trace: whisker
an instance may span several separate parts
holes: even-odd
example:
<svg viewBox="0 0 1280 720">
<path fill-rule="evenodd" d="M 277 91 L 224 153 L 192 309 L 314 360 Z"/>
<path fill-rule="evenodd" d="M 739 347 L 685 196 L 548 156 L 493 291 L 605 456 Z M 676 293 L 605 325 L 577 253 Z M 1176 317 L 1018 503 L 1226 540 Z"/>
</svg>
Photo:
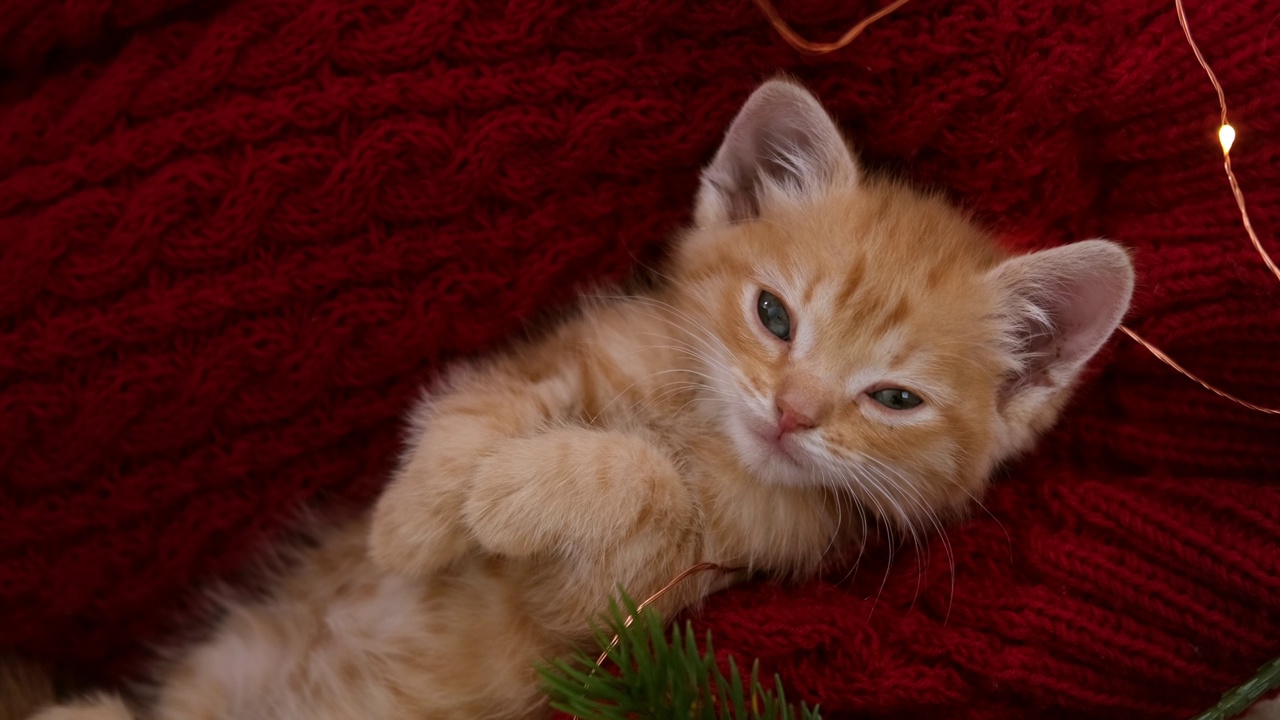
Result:
<svg viewBox="0 0 1280 720">
<path fill-rule="evenodd" d="M 676 368 L 657 371 L 650 373 L 635 380 L 625 388 L 617 393 L 616 395 L 589 419 L 589 423 L 594 424 L 603 413 L 615 402 L 633 388 L 645 380 L 656 376 L 674 372 L 683 372 L 683 369 Z"/>
<path fill-rule="evenodd" d="M 963 492 L 981 509 L 999 526 L 1006 539 L 1007 547 L 1009 555 L 1009 560 L 1011 564 L 1014 562 L 1014 556 L 1012 548 L 1012 540 L 1007 528 L 978 498 L 962 486 L 956 485 Z"/>
<path fill-rule="evenodd" d="M 916 552 L 916 587 L 912 602 L 908 609 L 914 608 L 915 603 L 919 596 L 924 573 L 927 568 L 927 556 L 921 546 L 921 534 L 904 507 L 900 512 L 903 518 L 903 522 L 911 539 Z M 895 483 L 882 471 L 873 466 L 864 469 L 883 480 L 885 488 L 894 487 Z M 920 507 L 919 501 L 910 496 L 899 496 L 901 500 L 910 508 Z"/>
<path fill-rule="evenodd" d="M 898 477 L 900 481 L 899 486 L 914 494 L 917 499 L 917 505 L 921 510 L 925 518 L 933 527 L 942 541 L 948 562 L 950 579 L 950 589 L 947 613 L 944 622 L 949 619 L 954 602 L 956 583 L 956 562 L 955 555 L 944 525 L 937 516 L 935 512 L 925 500 L 922 493 L 914 487 L 900 470 L 875 457 L 866 456 L 865 459 Z"/>
<path fill-rule="evenodd" d="M 854 486 L 848 481 L 853 480 L 861 480 L 861 488 L 880 516 L 887 518 L 891 516 L 877 498 L 877 494 L 887 501 L 891 500 L 879 488 L 879 484 L 873 479 L 866 478 L 855 472 L 850 473 L 848 468 L 832 468 L 848 483 L 852 492 Z M 873 615 L 887 585 L 889 572 L 893 565 L 894 559 L 894 543 L 892 537 L 892 526 L 879 523 L 889 537 L 886 546 L 888 553 L 888 562 L 874 601 L 868 617 Z M 865 545 L 865 541 L 858 557 L 860 563 Z M 872 486 L 878 490 L 872 493 L 872 488 L 866 485 Z M 826 459 L 822 458 L 822 462 L 829 463 Z M 816 455 L 814 457 L 823 457 Z"/>
<path fill-rule="evenodd" d="M 696 383 L 682 383 L 677 380 L 658 387 L 648 395 L 648 401 L 636 411 L 635 404 L 628 410 L 642 414 L 655 404 L 682 392 L 691 392 L 696 395 L 696 391 L 706 389 L 703 385 Z M 682 408 L 699 398 L 696 397 L 684 404 Z M 636 404 L 640 403 L 639 399 Z"/>
</svg>

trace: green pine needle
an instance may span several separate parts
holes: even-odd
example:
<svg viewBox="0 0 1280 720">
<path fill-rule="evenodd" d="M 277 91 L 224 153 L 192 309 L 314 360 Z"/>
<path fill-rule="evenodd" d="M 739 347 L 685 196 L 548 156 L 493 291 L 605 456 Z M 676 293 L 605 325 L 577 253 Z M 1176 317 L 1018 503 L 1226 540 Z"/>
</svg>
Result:
<svg viewBox="0 0 1280 720">
<path fill-rule="evenodd" d="M 1221 700 L 1212 708 L 1197 716 L 1192 720 L 1225 720 L 1236 716 L 1244 712 L 1260 698 L 1280 686 L 1280 658 L 1276 658 L 1262 666 L 1254 677 L 1224 694 Z"/>
<path fill-rule="evenodd" d="M 777 694 L 760 684 L 758 662 L 754 663 L 746 683 L 734 658 L 730 656 L 727 676 L 716 663 L 710 633 L 706 634 L 705 651 L 699 649 L 690 625 L 672 628 L 668 639 L 661 620 L 653 611 L 637 611 L 635 604 L 623 594 L 621 606 L 611 602 L 607 629 L 595 629 L 598 652 L 608 651 L 608 662 L 597 668 L 595 657 L 581 650 L 568 660 L 561 659 L 538 669 L 553 708 L 583 720 L 642 720 L 675 718 L 693 720 L 822 720 L 817 707 L 810 709 L 802 704 L 798 710 L 786 702 L 780 677 L 773 678 Z M 1280 657 L 1264 664 L 1253 678 L 1225 693 L 1219 703 L 1191 720 L 1227 720 L 1241 714 L 1263 696 L 1280 686 Z M 635 617 L 629 627 L 624 620 Z M 610 649 L 616 635 L 619 642 Z"/>
<path fill-rule="evenodd" d="M 690 625 L 672 628 L 668 638 L 661 618 L 651 611 L 637 611 L 635 603 L 624 595 L 621 604 L 611 603 L 607 629 L 597 629 L 594 636 L 601 652 L 609 648 L 615 635 L 619 638 L 617 645 L 608 651 L 609 663 L 597 668 L 596 658 L 581 650 L 568 660 L 557 660 L 538 670 L 555 709 L 584 720 L 621 720 L 678 718 L 692 720 L 821 720 L 817 707 L 810 709 L 802 704 L 798 710 L 786 702 L 780 678 L 775 677 L 776 694 L 759 682 L 759 662 L 753 664 L 749 680 L 746 684 L 732 656 L 727 677 L 717 666 L 709 632 L 703 649 L 699 648 Z M 636 619 L 627 627 L 627 616 Z"/>
</svg>

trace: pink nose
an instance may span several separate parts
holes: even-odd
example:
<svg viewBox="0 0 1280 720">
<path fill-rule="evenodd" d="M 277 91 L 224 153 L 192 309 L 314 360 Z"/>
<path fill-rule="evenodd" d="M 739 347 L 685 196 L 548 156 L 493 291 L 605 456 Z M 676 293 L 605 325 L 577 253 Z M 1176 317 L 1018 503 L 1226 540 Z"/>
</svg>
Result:
<svg viewBox="0 0 1280 720">
<path fill-rule="evenodd" d="M 810 413 L 803 412 L 792 405 L 786 398 L 779 396 L 776 400 L 776 406 L 778 413 L 778 426 L 780 436 L 799 430 L 813 429 L 817 423 Z"/>
</svg>

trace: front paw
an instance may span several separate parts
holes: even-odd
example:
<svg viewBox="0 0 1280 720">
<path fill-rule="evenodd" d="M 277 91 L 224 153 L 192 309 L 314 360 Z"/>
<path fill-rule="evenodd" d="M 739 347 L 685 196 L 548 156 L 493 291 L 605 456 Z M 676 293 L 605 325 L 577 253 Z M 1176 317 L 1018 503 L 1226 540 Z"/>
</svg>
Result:
<svg viewBox="0 0 1280 720">
<path fill-rule="evenodd" d="M 642 438 L 614 431 L 568 428 L 547 431 L 532 437 L 508 441 L 478 465 L 475 482 L 463 505 L 463 521 L 484 550 L 509 557 L 522 557 L 550 551 L 580 549 L 596 550 L 625 542 L 630 535 L 654 525 L 674 521 L 689 504 L 676 467 L 666 454 Z"/>
<path fill-rule="evenodd" d="M 432 574 L 453 564 L 470 550 L 467 532 L 459 523 L 456 512 L 450 514 L 437 504 L 426 502 L 413 502 L 392 491 L 384 494 L 375 507 L 368 537 L 368 551 L 370 559 L 379 567 L 390 572 L 411 577 L 420 577 Z"/>
<path fill-rule="evenodd" d="M 456 562 L 473 548 L 466 529 L 461 523 L 461 509 L 474 474 L 474 458 L 482 454 L 478 448 L 471 448 L 473 458 L 461 458 L 446 451 L 437 435 L 425 433 L 412 456 L 397 473 L 378 501 L 373 511 L 368 538 L 368 555 L 375 564 L 386 571 L 411 577 L 430 575 Z M 455 442 L 454 450 L 468 449 Z M 463 459 L 472 459 L 470 465 Z"/>
</svg>

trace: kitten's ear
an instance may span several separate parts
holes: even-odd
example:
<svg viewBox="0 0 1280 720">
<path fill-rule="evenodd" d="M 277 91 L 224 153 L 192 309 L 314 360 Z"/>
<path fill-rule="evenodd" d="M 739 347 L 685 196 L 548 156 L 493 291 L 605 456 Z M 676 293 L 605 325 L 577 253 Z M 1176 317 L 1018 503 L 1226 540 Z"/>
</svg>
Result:
<svg viewBox="0 0 1280 720">
<path fill-rule="evenodd" d="M 695 221 L 699 227 L 754 218 L 759 215 L 762 206 L 774 198 L 799 200 L 837 184 L 853 187 L 857 181 L 857 166 L 838 128 L 815 97 L 800 85 L 786 80 L 770 80 L 752 94 L 730 126 L 716 156 L 703 173 L 695 211 Z"/>
<path fill-rule="evenodd" d="M 1002 413 L 1013 427 L 1035 433 L 1051 424 L 1082 369 L 1117 327 L 1129 306 L 1134 284 L 1134 272 L 1129 255 L 1117 244 L 1102 240 L 1089 240 L 1009 259 L 992 271 L 991 278 L 997 289 L 1006 350 L 1012 357 L 1014 370 L 1002 391 Z"/>
</svg>

